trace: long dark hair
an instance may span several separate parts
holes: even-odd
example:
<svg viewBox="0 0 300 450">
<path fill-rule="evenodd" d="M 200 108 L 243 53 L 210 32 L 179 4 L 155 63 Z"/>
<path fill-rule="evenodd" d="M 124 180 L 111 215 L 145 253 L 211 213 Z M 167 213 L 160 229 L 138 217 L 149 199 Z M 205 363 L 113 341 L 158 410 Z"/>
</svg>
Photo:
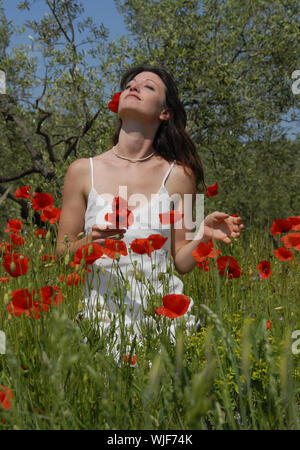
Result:
<svg viewBox="0 0 300 450">
<path fill-rule="evenodd" d="M 196 179 L 196 190 L 205 190 L 204 174 L 202 164 L 194 143 L 188 135 L 185 130 L 187 119 L 186 112 L 179 98 L 177 86 L 171 75 L 161 66 L 152 66 L 143 64 L 131 68 L 123 75 L 120 84 L 122 92 L 126 87 L 127 83 L 133 79 L 138 74 L 142 72 L 152 72 L 159 76 L 165 84 L 166 90 L 166 99 L 164 107 L 167 107 L 170 113 L 170 118 L 161 122 L 154 139 L 153 146 L 157 153 L 165 159 L 170 162 L 175 159 L 177 163 L 181 164 L 185 167 L 192 169 Z M 119 117 L 115 132 L 113 136 L 113 145 L 118 144 L 119 135 L 122 124 L 122 121 Z"/>
</svg>

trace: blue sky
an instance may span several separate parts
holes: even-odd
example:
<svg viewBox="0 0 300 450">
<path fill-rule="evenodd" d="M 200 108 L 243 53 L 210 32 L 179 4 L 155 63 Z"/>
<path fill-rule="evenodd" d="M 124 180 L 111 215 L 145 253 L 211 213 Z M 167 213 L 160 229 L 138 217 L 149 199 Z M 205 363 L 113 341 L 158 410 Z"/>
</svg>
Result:
<svg viewBox="0 0 300 450">
<path fill-rule="evenodd" d="M 85 16 L 90 16 L 94 19 L 95 23 L 103 23 L 109 31 L 109 39 L 111 40 L 128 33 L 123 20 L 122 15 L 118 13 L 114 0 L 85 0 L 81 2 L 85 9 Z M 17 10 L 17 6 L 20 0 L 3 0 L 3 6 L 7 19 L 14 21 L 14 25 L 22 25 L 27 20 L 41 18 L 48 9 L 43 0 L 36 0 L 35 4 L 31 8 L 31 12 Z"/>
</svg>

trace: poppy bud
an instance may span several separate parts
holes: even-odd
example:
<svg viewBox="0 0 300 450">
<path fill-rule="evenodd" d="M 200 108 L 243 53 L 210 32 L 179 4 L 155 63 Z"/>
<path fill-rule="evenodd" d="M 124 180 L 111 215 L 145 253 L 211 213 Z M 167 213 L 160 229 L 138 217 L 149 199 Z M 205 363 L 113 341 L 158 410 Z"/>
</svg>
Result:
<svg viewBox="0 0 300 450">
<path fill-rule="evenodd" d="M 141 274 L 137 269 L 135 272 L 135 276 L 136 280 L 137 280 L 141 281 L 142 279 Z"/>
<path fill-rule="evenodd" d="M 88 380 L 88 378 L 87 374 L 84 374 L 83 379 L 83 383 L 86 384 L 87 384 Z"/>
<path fill-rule="evenodd" d="M 79 239 L 83 237 L 84 236 L 84 232 L 80 232 L 77 236 L 77 239 Z"/>
<path fill-rule="evenodd" d="M 48 232 L 47 232 L 45 237 L 47 241 L 48 240 L 51 238 L 51 233 L 49 229 Z"/>
<path fill-rule="evenodd" d="M 3 300 L 5 305 L 8 305 L 9 301 L 9 297 L 8 293 L 5 293 L 4 295 L 4 299 Z"/>
<path fill-rule="evenodd" d="M 68 252 L 65 256 L 64 260 L 64 264 L 67 265 L 69 264 L 70 260 L 70 255 Z"/>
<path fill-rule="evenodd" d="M 168 274 L 171 275 L 172 275 L 172 267 L 170 266 L 168 266 L 167 269 Z"/>
<path fill-rule="evenodd" d="M 79 300 L 77 311 L 80 312 L 83 310 L 83 303 L 80 301 Z"/>
<path fill-rule="evenodd" d="M 11 272 L 15 272 L 16 268 L 16 264 L 13 262 L 11 262 L 10 267 Z"/>
</svg>

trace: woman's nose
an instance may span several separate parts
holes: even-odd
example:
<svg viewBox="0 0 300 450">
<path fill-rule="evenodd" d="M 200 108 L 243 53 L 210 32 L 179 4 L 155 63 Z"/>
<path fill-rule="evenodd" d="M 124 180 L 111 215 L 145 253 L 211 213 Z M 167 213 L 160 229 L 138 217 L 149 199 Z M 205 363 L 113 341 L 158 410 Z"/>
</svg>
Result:
<svg viewBox="0 0 300 450">
<path fill-rule="evenodd" d="M 130 91 L 138 91 L 139 90 L 139 86 L 136 82 L 134 85 L 133 83 L 130 87 Z"/>
</svg>

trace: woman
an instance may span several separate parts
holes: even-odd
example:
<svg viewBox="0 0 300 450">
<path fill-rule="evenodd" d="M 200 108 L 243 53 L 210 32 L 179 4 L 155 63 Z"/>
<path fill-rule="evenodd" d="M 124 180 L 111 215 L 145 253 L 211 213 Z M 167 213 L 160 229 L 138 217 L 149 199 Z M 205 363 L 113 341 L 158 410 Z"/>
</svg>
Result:
<svg viewBox="0 0 300 450">
<path fill-rule="evenodd" d="M 209 242 L 212 238 L 229 244 L 232 238 L 237 238 L 244 227 L 240 217 L 232 217 L 222 212 L 214 212 L 204 219 L 203 236 L 199 232 L 193 240 L 186 240 L 186 233 L 191 232 L 182 222 L 180 227 L 161 222 L 159 214 L 172 210 L 171 196 L 178 200 L 173 207 L 185 216 L 192 217 L 192 203 L 183 201 L 186 195 L 192 196 L 194 204 L 199 184 L 204 186 L 202 165 L 193 143 L 185 132 L 186 114 L 178 96 L 177 88 L 172 78 L 163 68 L 142 65 L 132 68 L 125 73 L 121 81 L 121 92 L 118 108 L 119 123 L 113 138 L 114 148 L 90 159 L 80 159 L 71 164 L 66 176 L 63 194 L 63 202 L 58 234 L 57 254 L 62 255 L 65 249 L 65 237 L 67 233 L 69 245 L 73 254 L 87 242 L 97 243 L 105 247 L 105 239 L 120 239 L 125 242 L 128 249 L 134 240 L 158 234 L 164 238 L 164 244 L 151 254 L 140 254 L 134 251 L 125 255 L 121 254 L 116 268 L 119 272 L 118 279 L 123 279 L 122 305 L 118 304 L 120 296 L 112 296 L 113 286 L 119 286 L 112 270 L 113 261 L 106 254 L 94 263 L 88 281 L 85 301 L 90 314 L 94 316 L 97 304 L 102 323 L 109 325 L 112 313 L 124 308 L 126 324 L 135 324 L 142 316 L 151 292 L 163 294 L 183 292 L 183 282 L 173 274 L 167 290 L 164 280 L 168 271 L 168 257 L 172 255 L 175 268 L 181 275 L 190 272 L 197 263 L 191 253 L 200 242 Z M 116 196 L 126 199 L 134 223 L 124 229 L 110 223 L 108 214 L 112 212 L 113 200 Z M 84 229 L 86 236 L 80 240 L 76 238 Z M 132 208 L 139 202 L 139 207 Z"/>
</svg>

